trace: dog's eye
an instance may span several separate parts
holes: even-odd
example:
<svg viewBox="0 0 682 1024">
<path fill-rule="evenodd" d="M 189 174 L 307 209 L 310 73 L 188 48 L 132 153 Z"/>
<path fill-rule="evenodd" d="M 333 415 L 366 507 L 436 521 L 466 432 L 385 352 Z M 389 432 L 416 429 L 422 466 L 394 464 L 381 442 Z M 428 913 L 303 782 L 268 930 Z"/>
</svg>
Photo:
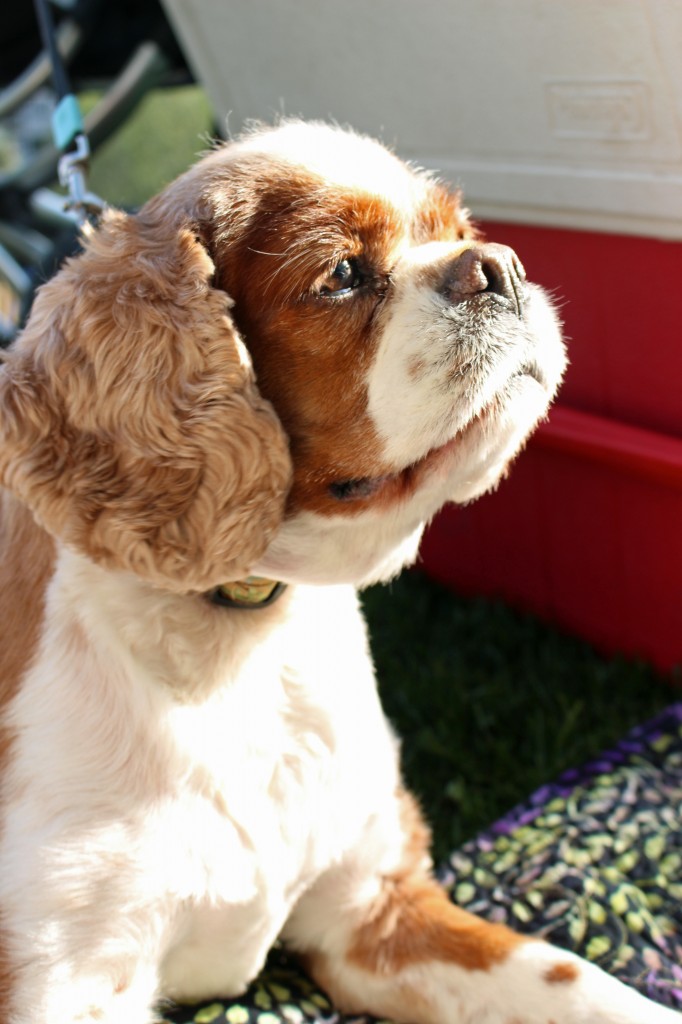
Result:
<svg viewBox="0 0 682 1024">
<path fill-rule="evenodd" d="M 339 297 L 349 294 L 362 283 L 362 276 L 356 259 L 350 258 L 341 261 L 324 281 L 318 293 L 323 296 Z"/>
</svg>

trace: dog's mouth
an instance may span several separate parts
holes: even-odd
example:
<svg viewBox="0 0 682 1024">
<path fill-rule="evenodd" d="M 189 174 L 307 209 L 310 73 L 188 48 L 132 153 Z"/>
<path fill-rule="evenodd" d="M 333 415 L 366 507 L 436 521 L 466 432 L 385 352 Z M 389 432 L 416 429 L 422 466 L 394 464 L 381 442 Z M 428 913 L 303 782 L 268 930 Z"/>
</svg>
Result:
<svg viewBox="0 0 682 1024">
<path fill-rule="evenodd" d="M 418 488 L 424 478 L 437 468 L 439 462 L 446 461 L 448 457 L 457 448 L 463 432 L 459 433 L 444 445 L 432 449 L 420 459 L 397 472 L 374 478 L 366 477 L 330 483 L 328 490 L 332 497 L 341 502 L 379 499 L 386 501 L 408 496 Z"/>
<path fill-rule="evenodd" d="M 459 431 L 447 442 L 428 451 L 424 456 L 397 472 L 376 477 L 362 477 L 331 482 L 328 487 L 328 492 L 337 502 L 362 502 L 389 501 L 414 494 L 426 477 L 438 470 L 439 464 L 445 464 L 458 447 L 464 436 L 474 424 L 479 425 L 494 409 L 499 399 L 495 399 L 484 407 L 465 428 Z M 546 388 L 546 379 L 539 365 L 534 361 L 525 362 L 509 379 L 508 386 L 524 378 L 530 378 L 542 387 Z"/>
</svg>

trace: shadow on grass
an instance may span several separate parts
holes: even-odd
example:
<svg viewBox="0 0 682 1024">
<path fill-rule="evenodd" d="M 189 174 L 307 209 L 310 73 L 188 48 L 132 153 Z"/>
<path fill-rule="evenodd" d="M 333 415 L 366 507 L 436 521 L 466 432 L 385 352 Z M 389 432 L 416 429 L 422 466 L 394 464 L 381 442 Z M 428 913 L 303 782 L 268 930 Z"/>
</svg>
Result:
<svg viewBox="0 0 682 1024">
<path fill-rule="evenodd" d="M 460 598 L 416 573 L 407 573 L 389 586 L 371 588 L 362 594 L 384 708 L 403 740 L 403 763 L 406 780 L 419 797 L 434 831 L 436 860 L 488 825 L 536 788 L 616 742 L 632 725 L 642 722 L 675 699 L 675 691 L 646 664 L 598 656 L 589 645 L 493 601 Z"/>
</svg>

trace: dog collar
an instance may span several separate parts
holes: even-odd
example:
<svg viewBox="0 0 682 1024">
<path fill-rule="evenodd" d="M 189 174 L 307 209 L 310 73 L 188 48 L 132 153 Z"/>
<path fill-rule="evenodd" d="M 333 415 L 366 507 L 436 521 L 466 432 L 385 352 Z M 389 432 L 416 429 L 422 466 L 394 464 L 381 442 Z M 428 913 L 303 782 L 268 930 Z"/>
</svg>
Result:
<svg viewBox="0 0 682 1024">
<path fill-rule="evenodd" d="M 286 584 L 266 578 L 255 576 L 249 576 L 244 579 L 223 584 L 217 587 L 207 595 L 212 604 L 246 610 L 258 610 L 270 605 L 286 590 Z"/>
</svg>

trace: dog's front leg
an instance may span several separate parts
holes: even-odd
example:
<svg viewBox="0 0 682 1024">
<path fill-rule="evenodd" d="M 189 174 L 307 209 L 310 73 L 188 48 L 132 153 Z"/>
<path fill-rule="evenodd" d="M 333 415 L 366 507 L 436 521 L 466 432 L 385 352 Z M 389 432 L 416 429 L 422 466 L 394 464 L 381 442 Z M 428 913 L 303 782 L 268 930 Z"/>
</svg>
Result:
<svg viewBox="0 0 682 1024">
<path fill-rule="evenodd" d="M 521 937 L 504 926 L 483 921 L 453 905 L 431 876 L 413 835 L 407 836 L 398 868 L 371 872 L 372 851 L 378 849 L 375 820 L 361 847 L 323 877 L 301 900 L 283 936 L 303 954 L 310 973 L 341 1010 L 369 1013 L 407 1024 L 676 1024 L 682 1024 L 682 1015 L 653 1003 L 594 966 L 545 942 Z M 413 810 L 401 820 L 414 819 Z"/>
<path fill-rule="evenodd" d="M 14 892 L 9 892 L 9 880 L 6 876 L 3 904 L 6 915 L 0 938 L 0 1021 L 4 1024 L 150 1024 L 159 1019 L 154 1009 L 159 993 L 158 966 L 169 917 L 160 901 L 148 901 L 135 890 L 135 876 L 124 854 L 114 856 L 117 873 L 109 872 L 105 859 L 97 857 L 92 834 L 89 843 L 81 842 L 88 854 L 77 860 L 64 847 L 64 871 L 55 870 L 58 855 L 53 849 L 51 865 L 47 866 L 49 854 L 44 848 L 33 866 L 44 870 L 31 870 L 31 853 L 23 852 L 24 878 L 14 881 Z M 2 864 L 17 867 L 16 861 L 8 854 Z"/>
</svg>

